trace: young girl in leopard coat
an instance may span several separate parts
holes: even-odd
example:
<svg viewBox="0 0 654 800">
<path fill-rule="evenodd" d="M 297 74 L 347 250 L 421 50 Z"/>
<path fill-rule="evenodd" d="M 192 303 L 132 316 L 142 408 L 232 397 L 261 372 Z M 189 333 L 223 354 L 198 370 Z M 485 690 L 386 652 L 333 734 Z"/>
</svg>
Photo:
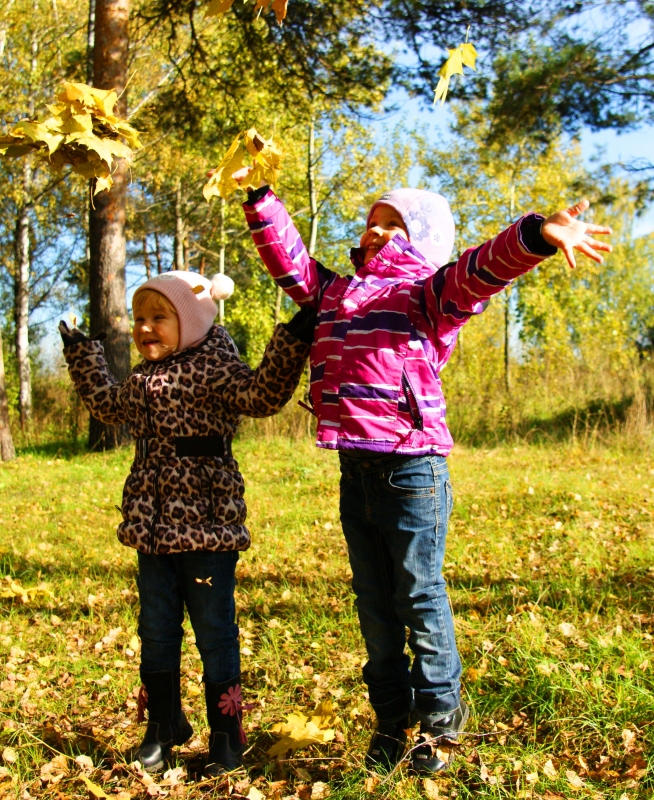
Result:
<svg viewBox="0 0 654 800">
<path fill-rule="evenodd" d="M 180 670 L 183 616 L 186 605 L 203 663 L 207 713 L 211 732 L 206 774 L 215 776 L 241 765 L 245 739 L 241 723 L 240 661 L 234 599 L 235 568 L 239 552 L 249 547 L 243 479 L 231 450 L 231 441 L 243 416 L 264 417 L 277 413 L 288 401 L 296 388 L 308 354 L 316 313 L 301 311 L 288 323 L 277 326 L 256 371 L 241 361 L 235 345 L 225 329 L 214 324 L 218 283 L 187 271 L 172 271 L 147 280 L 133 296 L 133 339 L 143 359 L 125 380 L 117 383 L 107 368 L 102 344 L 60 323 L 65 359 L 78 392 L 91 414 L 105 424 L 127 424 L 136 441 L 135 459 L 124 487 L 119 541 L 138 550 L 142 691 L 140 707 L 148 709 L 148 727 L 135 757 L 148 771 L 162 768 L 173 746 L 187 742 L 193 731 L 180 706 Z"/>
</svg>

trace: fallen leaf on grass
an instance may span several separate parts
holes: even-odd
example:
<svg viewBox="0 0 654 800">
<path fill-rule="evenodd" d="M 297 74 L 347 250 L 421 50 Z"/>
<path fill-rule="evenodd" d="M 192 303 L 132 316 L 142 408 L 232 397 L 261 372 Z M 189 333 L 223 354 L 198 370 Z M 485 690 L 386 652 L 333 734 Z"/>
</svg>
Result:
<svg viewBox="0 0 654 800">
<path fill-rule="evenodd" d="M 265 800 L 265 795 L 259 790 L 255 786 L 251 786 L 247 795 L 248 800 Z"/>
<path fill-rule="evenodd" d="M 441 795 L 439 791 L 439 787 L 436 781 L 426 778 L 423 782 L 423 786 L 426 797 L 430 800 L 444 800 L 444 795 Z"/>
<path fill-rule="evenodd" d="M 164 778 L 161 784 L 173 787 L 183 782 L 183 780 L 187 773 L 184 767 L 177 767 L 169 770 L 164 773 Z"/>
<path fill-rule="evenodd" d="M 564 637 L 570 638 L 574 636 L 576 632 L 576 629 L 574 625 L 570 623 L 562 622 L 558 627 Z"/>
<path fill-rule="evenodd" d="M 323 701 L 317 705 L 310 717 L 302 713 L 288 715 L 287 722 L 273 726 L 272 731 L 282 738 L 267 751 L 269 756 L 280 757 L 289 751 L 294 751 L 312 744 L 322 744 L 333 740 L 335 735 L 333 728 L 336 718 L 333 712 L 331 701 Z"/>
<path fill-rule="evenodd" d="M 543 766 L 543 772 L 546 776 L 552 780 L 556 779 L 558 773 L 550 758 Z"/>
<path fill-rule="evenodd" d="M 527 773 L 525 776 L 525 781 L 530 784 L 534 784 L 538 782 L 538 777 L 539 779 L 538 773 L 539 772 L 535 771 L 531 773 Z"/>
<path fill-rule="evenodd" d="M 41 584 L 37 587 L 33 587 L 25 588 L 16 580 L 10 576 L 4 576 L 0 578 L 0 598 L 11 599 L 19 599 L 24 604 L 28 604 L 36 595 L 41 594 L 48 595 L 54 599 L 53 593 L 46 588 L 45 584 Z"/>
<path fill-rule="evenodd" d="M 16 762 L 18 758 L 17 752 L 14 748 L 10 747 L 6 747 L 2 752 L 2 757 L 5 762 L 11 764 Z"/>
<path fill-rule="evenodd" d="M 89 792 L 90 797 L 96 800 L 106 800 L 107 795 L 101 787 L 91 781 L 85 776 L 81 775 L 79 780 L 82 780 Z"/>
<path fill-rule="evenodd" d="M 43 765 L 40 770 L 40 779 L 45 783 L 56 784 L 60 782 L 68 772 L 68 766 L 66 757 L 61 754 L 56 756 L 49 762 Z"/>
<path fill-rule="evenodd" d="M 9 771 L 6 767 L 0 767 L 0 782 L 6 779 L 11 778 L 11 775 Z"/>
<path fill-rule="evenodd" d="M 623 729 L 622 734 L 621 733 L 624 749 L 628 753 L 634 748 L 636 739 L 636 733 L 629 729 Z"/>
<path fill-rule="evenodd" d="M 94 766 L 93 762 L 91 758 L 85 755 L 78 755 L 75 759 L 75 763 L 84 771 L 92 772 L 94 770 Z"/>
<path fill-rule="evenodd" d="M 328 784 L 323 782 L 318 781 L 313 784 L 311 791 L 311 800 L 325 800 L 330 794 L 330 788 Z"/>
<path fill-rule="evenodd" d="M 365 792 L 371 794 L 375 792 L 377 787 L 379 784 L 381 779 L 377 775 L 366 778 L 364 784 L 364 788 Z"/>
<path fill-rule="evenodd" d="M 565 774 L 567 779 L 571 786 L 575 789 L 580 789 L 584 787 L 584 782 L 578 774 L 572 770 L 566 770 Z"/>
</svg>

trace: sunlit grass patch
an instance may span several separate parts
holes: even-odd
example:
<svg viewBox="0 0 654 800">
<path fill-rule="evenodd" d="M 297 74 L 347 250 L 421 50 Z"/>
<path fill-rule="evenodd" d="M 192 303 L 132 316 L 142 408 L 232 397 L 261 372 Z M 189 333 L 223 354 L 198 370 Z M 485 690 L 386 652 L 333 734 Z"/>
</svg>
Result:
<svg viewBox="0 0 654 800">
<path fill-rule="evenodd" d="M 335 798 L 394 797 L 561 797 L 646 798 L 652 795 L 648 760 L 652 749 L 654 634 L 652 547 L 654 488 L 654 459 L 651 454 L 548 446 L 454 451 L 450 464 L 456 497 L 445 563 L 464 668 L 464 693 L 473 711 L 469 730 L 448 774 L 425 784 L 402 768 L 382 779 L 365 772 L 361 763 L 374 722 L 359 673 L 365 656 L 349 586 L 350 573 L 338 515 L 338 463 L 336 454 L 316 450 L 310 442 L 249 437 L 235 446 L 246 481 L 253 546 L 239 561 L 237 593 L 247 711 L 249 777 L 236 775 L 230 790 L 247 796 L 253 785 L 263 796 L 301 798 L 328 793 Z M 27 587 L 45 587 L 25 604 L 20 596 L 0 600 L 0 709 L 1 795 L 88 797 L 83 772 L 111 797 L 146 796 L 147 780 L 128 767 L 129 751 L 143 733 L 136 721 L 136 693 L 139 685 L 135 554 L 115 539 L 122 484 L 132 458 L 129 451 L 58 458 L 30 454 L 0 468 L 0 571 Z M 182 694 L 197 735 L 176 756 L 190 777 L 157 776 L 149 794 L 228 796 L 229 786 L 192 781 L 206 742 L 201 665 L 189 627 L 184 645 Z M 337 714 L 334 739 L 278 763 L 265 754 L 276 738 L 270 728 L 295 711 L 307 712 L 329 699 Z"/>
</svg>

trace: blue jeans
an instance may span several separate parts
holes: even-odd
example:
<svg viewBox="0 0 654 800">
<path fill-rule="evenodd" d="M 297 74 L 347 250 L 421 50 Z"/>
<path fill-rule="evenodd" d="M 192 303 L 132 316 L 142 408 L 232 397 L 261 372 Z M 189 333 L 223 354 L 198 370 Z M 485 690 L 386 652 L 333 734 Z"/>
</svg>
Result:
<svg viewBox="0 0 654 800">
<path fill-rule="evenodd" d="M 235 574 L 238 552 L 187 551 L 182 553 L 163 555 L 138 553 L 139 574 L 137 579 L 139 591 L 140 607 L 138 632 L 141 640 L 141 669 L 146 672 L 177 670 L 180 666 L 183 633 L 184 605 L 187 609 L 203 664 L 205 677 L 208 681 L 218 683 L 232 679 L 240 673 L 240 658 L 234 600 Z"/>
<path fill-rule="evenodd" d="M 452 493 L 446 459 L 438 456 L 406 457 L 390 455 L 367 460 L 341 452 L 341 518 L 353 575 L 352 583 L 361 629 L 367 649 L 368 661 L 363 670 L 371 703 L 380 721 L 398 722 L 415 707 L 422 721 L 428 722 L 457 708 L 459 704 L 461 665 L 455 642 L 453 619 L 442 572 L 449 515 L 452 507 Z M 407 630 L 409 646 L 414 655 L 412 669 L 406 652 Z"/>
</svg>

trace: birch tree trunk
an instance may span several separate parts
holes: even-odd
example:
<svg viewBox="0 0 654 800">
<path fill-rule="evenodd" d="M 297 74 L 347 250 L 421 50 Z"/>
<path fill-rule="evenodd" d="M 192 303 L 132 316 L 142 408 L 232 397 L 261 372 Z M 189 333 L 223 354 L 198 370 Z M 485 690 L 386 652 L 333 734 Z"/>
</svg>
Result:
<svg viewBox="0 0 654 800">
<path fill-rule="evenodd" d="M 30 259 L 29 215 L 31 205 L 30 197 L 32 178 L 32 173 L 29 159 L 25 159 L 23 166 L 23 199 L 16 225 L 15 239 L 16 263 L 15 290 L 16 352 L 19 382 L 19 406 L 21 430 L 26 431 L 29 425 L 32 411 L 31 368 L 29 353 L 29 331 Z"/>
<path fill-rule="evenodd" d="M 184 244 L 185 233 L 184 230 L 184 223 L 182 211 L 182 190 L 181 181 L 178 181 L 175 193 L 175 226 L 174 249 L 174 256 L 175 270 L 182 270 L 186 269 L 185 259 Z"/>
<path fill-rule="evenodd" d="M 15 458 L 15 451 L 9 423 L 9 411 L 6 390 L 2 336 L 2 331 L 0 327 L 0 459 L 3 461 L 8 461 Z"/>
<path fill-rule="evenodd" d="M 105 342 L 105 353 L 109 369 L 117 380 L 125 379 L 130 370 L 130 344 L 129 323 L 126 306 L 125 275 L 126 244 L 125 239 L 125 215 L 128 169 L 124 161 L 119 161 L 113 176 L 114 185 L 109 192 L 101 192 L 94 197 L 89 217 L 90 263 L 90 323 L 92 335 L 104 331 L 107 335 Z M 129 0 L 95 0 L 93 71 L 94 86 L 103 89 L 115 89 L 120 97 L 117 106 L 119 115 L 125 115 L 127 107 L 125 90 L 128 70 L 128 34 Z M 126 426 L 107 426 L 91 418 L 89 445 L 92 449 L 110 449 L 129 440 L 129 435 Z"/>
</svg>

